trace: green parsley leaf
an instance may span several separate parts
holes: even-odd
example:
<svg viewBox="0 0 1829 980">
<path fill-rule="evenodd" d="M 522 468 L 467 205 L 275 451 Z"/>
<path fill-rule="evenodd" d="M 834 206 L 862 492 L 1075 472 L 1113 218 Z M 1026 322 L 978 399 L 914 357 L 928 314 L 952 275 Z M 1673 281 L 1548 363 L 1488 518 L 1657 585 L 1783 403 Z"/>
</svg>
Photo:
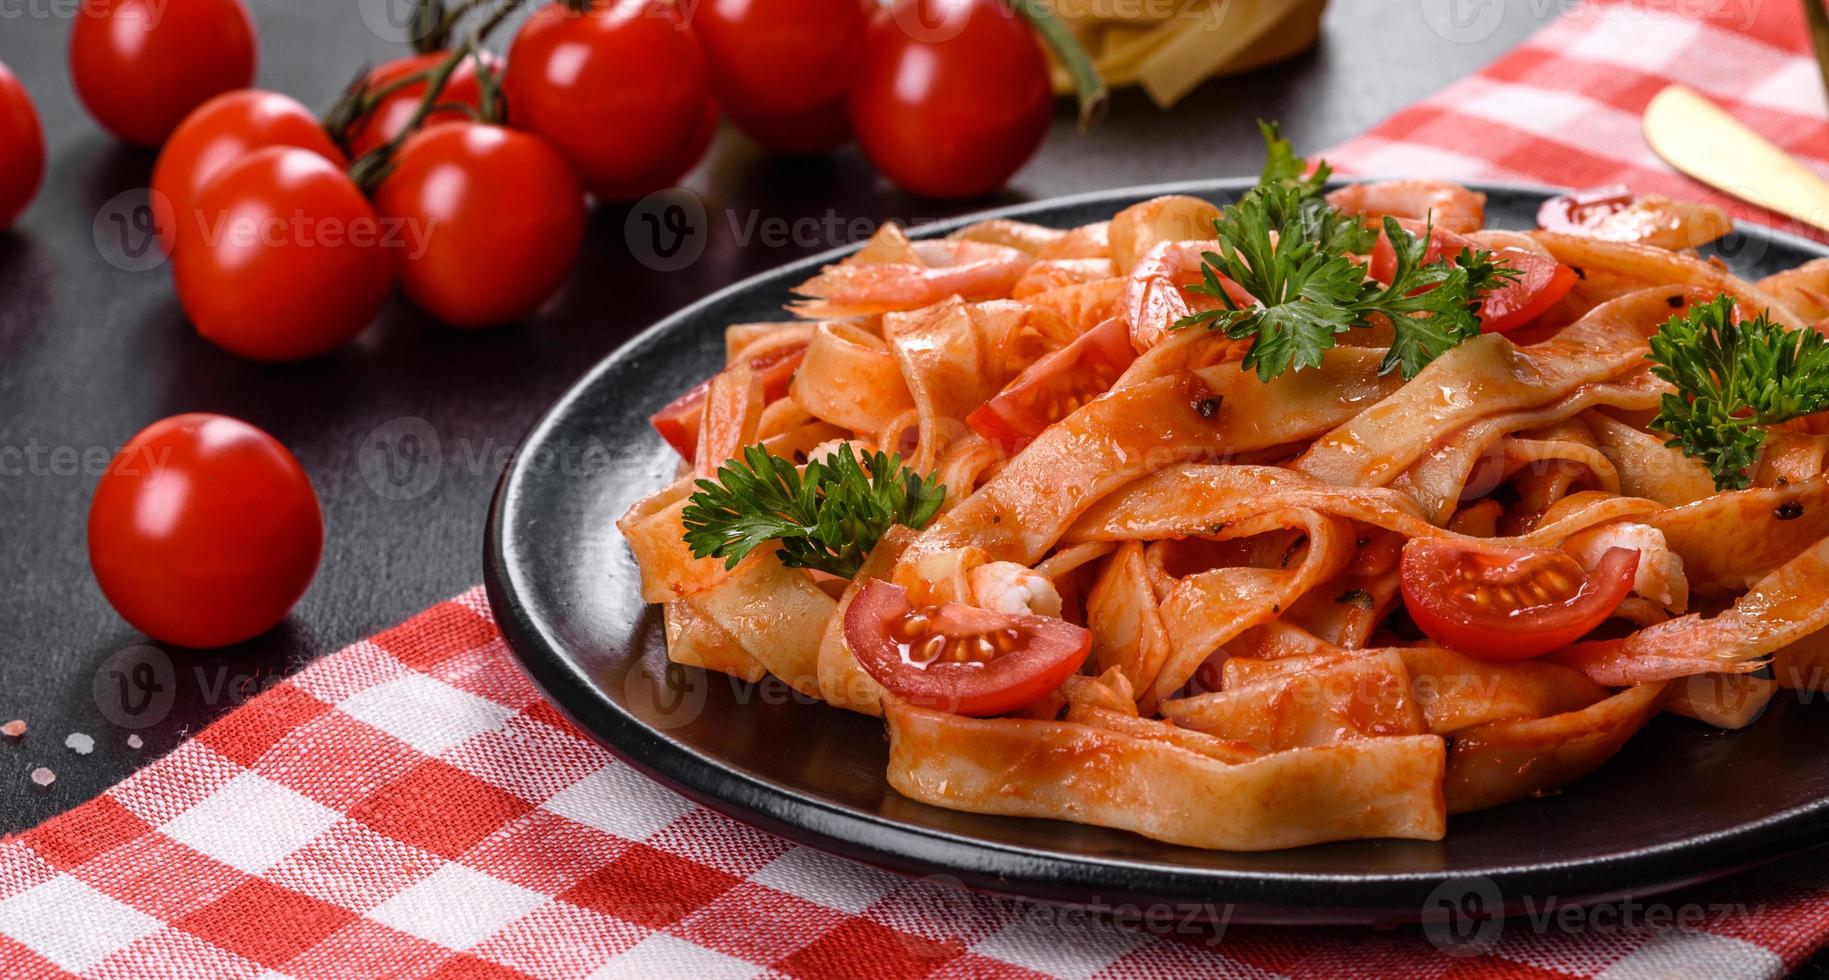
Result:
<svg viewBox="0 0 1829 980">
<path fill-rule="evenodd" d="M 1388 216 L 1382 226 L 1396 256 L 1396 268 L 1389 286 L 1367 279 L 1362 265 L 1351 257 L 1372 251 L 1379 236 L 1366 222 L 1328 206 L 1321 190 L 1330 171 L 1323 161 L 1304 179 L 1307 164 L 1280 135 L 1274 124 L 1260 122 L 1268 157 L 1259 183 L 1222 211 L 1213 224 L 1220 249 L 1203 253 L 1203 281 L 1185 288 L 1218 300 L 1224 308 L 1192 314 L 1173 325 L 1177 329 L 1201 323 L 1234 339 L 1254 339 L 1241 365 L 1266 382 L 1287 371 L 1318 366 L 1339 333 L 1384 321 L 1393 325 L 1393 340 L 1379 371 L 1399 370 L 1406 381 L 1443 352 L 1480 333 L 1477 311 L 1483 294 L 1519 277 L 1517 270 L 1495 263 L 1491 252 L 1463 249 L 1458 256 L 1425 260 L 1430 235 L 1413 235 Z M 1222 275 L 1262 304 L 1242 307 L 1224 290 Z"/>
<path fill-rule="evenodd" d="M 825 459 L 808 463 L 803 472 L 791 462 L 755 444 L 719 468 L 716 481 L 701 479 L 683 511 L 684 539 L 696 558 L 721 557 L 732 568 L 754 549 L 770 541 L 780 541 L 779 559 L 786 566 L 817 569 L 845 578 L 855 577 L 865 557 L 891 525 L 902 524 L 919 530 L 931 522 L 946 497 L 934 474 L 924 479 L 903 467 L 900 458 L 875 451 L 860 460 L 846 444 Z"/>
<path fill-rule="evenodd" d="M 1281 137 L 1278 123 L 1259 120 L 1257 124 L 1266 146 L 1266 161 L 1259 178 L 1260 185 L 1282 184 L 1294 186 L 1306 196 L 1320 197 L 1332 169 L 1323 161 L 1318 161 L 1313 175 L 1305 177 L 1308 169 L 1307 160 L 1296 155 L 1292 143 Z"/>
<path fill-rule="evenodd" d="M 1649 340 L 1653 374 L 1673 385 L 1678 391 L 1664 395 L 1651 427 L 1673 437 L 1666 444 L 1706 463 L 1720 489 L 1742 489 L 1751 485 L 1746 471 L 1756 462 L 1767 437 L 1764 427 L 1829 409 L 1829 340 L 1814 330 L 1790 330 L 1772 322 L 1764 310 L 1750 322 L 1735 323 L 1732 298 L 1722 294 L 1709 303 L 1692 306 L 1685 316 L 1672 316 Z"/>
</svg>

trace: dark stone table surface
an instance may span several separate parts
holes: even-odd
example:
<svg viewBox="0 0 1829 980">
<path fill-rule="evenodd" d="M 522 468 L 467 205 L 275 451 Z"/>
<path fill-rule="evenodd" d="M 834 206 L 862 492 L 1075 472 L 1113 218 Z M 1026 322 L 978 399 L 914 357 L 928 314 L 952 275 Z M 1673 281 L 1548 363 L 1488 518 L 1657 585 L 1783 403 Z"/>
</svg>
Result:
<svg viewBox="0 0 1829 980">
<path fill-rule="evenodd" d="M 285 674 L 480 581 L 484 513 L 499 471 L 525 428 L 588 366 L 658 317 L 714 289 L 789 259 L 848 242 L 889 218 L 913 223 L 993 205 L 1121 186 L 1256 172 L 1261 152 L 1252 119 L 1277 118 L 1299 148 L 1318 149 L 1350 137 L 1503 53 L 1564 6 L 1539 0 L 1338 0 L 1326 17 L 1322 45 L 1286 64 L 1205 86 L 1167 112 L 1134 91 L 1119 93 L 1109 117 L 1082 136 L 1065 101 L 1044 148 L 1003 193 L 978 202 L 940 203 L 908 197 L 883 183 L 853 148 L 819 160 L 772 158 L 728 129 L 686 183 L 706 203 L 709 243 L 699 260 L 673 272 L 649 269 L 630 250 L 630 209 L 599 205 L 592 214 L 586 251 L 564 293 L 532 323 L 491 332 L 450 331 L 399 301 L 350 348 L 313 363 L 275 367 L 237 360 L 196 337 L 176 304 L 168 270 L 131 258 L 116 224 L 143 200 L 154 155 L 114 143 L 78 106 L 65 64 L 74 0 L 0 0 L 0 57 L 32 91 L 49 139 L 48 181 L 14 232 L 0 235 L 0 719 L 25 718 L 31 732 L 22 742 L 0 739 L 0 832 L 21 830 L 92 797 Z M 84 525 L 97 474 L 112 451 L 149 422 L 182 411 L 222 412 L 254 422 L 290 446 L 313 478 L 324 507 L 328 537 L 317 579 L 286 624 L 238 648 L 214 652 L 134 650 L 148 642 L 113 613 L 89 574 Z M 262 39 L 258 83 L 325 108 L 361 64 L 395 57 L 401 50 L 368 26 L 387 0 L 249 1 Z M 365 480 L 358 460 L 370 432 L 426 431 L 417 421 L 422 419 L 439 445 L 436 480 L 410 499 Z M 168 660 L 176 688 L 170 710 L 123 716 L 113 674 L 122 663 L 149 656 Z M 63 745 L 73 731 L 95 736 L 94 753 L 80 756 Z M 55 785 L 40 791 L 26 776 L 41 764 L 57 772 Z"/>
</svg>

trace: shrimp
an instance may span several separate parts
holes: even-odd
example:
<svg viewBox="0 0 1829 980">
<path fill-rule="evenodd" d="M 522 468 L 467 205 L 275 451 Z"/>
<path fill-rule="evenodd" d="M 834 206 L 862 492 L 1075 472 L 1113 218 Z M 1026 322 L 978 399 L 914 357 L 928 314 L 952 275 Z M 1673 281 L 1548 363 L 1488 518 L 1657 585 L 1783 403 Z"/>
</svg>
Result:
<svg viewBox="0 0 1829 980">
<path fill-rule="evenodd" d="M 1829 258 L 1817 258 L 1796 267 L 1760 279 L 1756 284 L 1762 290 L 1786 305 L 1802 319 L 1819 324 L 1829 315 Z"/>
<path fill-rule="evenodd" d="M 954 295 L 973 301 L 1007 296 L 1034 258 L 1018 248 L 978 241 L 955 239 L 911 241 L 897 225 L 885 224 L 859 252 L 836 265 L 829 266 L 793 291 L 806 299 L 787 307 L 797 316 L 812 319 L 829 319 L 921 309 Z"/>
<path fill-rule="evenodd" d="M 988 243 L 1017 249 L 1031 255 L 1037 255 L 1044 250 L 1061 242 L 1069 233 L 1063 230 L 1010 219 L 997 218 L 976 222 L 954 231 L 947 236 L 948 240 Z"/>
<path fill-rule="evenodd" d="M 1372 216 L 1390 216 L 1432 221 L 1434 225 L 1461 234 L 1467 234 L 1483 228 L 1485 195 L 1448 181 L 1410 179 L 1352 184 L 1331 192 L 1326 196 L 1329 204 L 1344 211 Z"/>
<path fill-rule="evenodd" d="M 1036 253 L 1038 259 L 1058 259 L 1111 258 L 1112 251 L 1109 234 L 1110 221 L 1100 221 L 1076 227 L 1066 232 L 1060 239 L 1042 247 Z"/>
<path fill-rule="evenodd" d="M 1587 235 L 1601 239 L 1649 245 L 1674 251 L 1694 248 L 1724 236 L 1733 229 L 1732 219 L 1720 208 L 1710 204 L 1680 201 L 1656 194 L 1634 196 L 1622 185 L 1552 198 L 1539 210 L 1538 223 L 1543 228 Z"/>
<path fill-rule="evenodd" d="M 1686 612 L 1689 595 L 1689 587 L 1682 558 L 1671 550 L 1662 531 L 1646 524 L 1626 522 L 1606 525 L 1575 535 L 1564 547 L 1586 567 L 1593 568 L 1609 548 L 1625 548 L 1638 551 L 1640 556 L 1633 585 L 1633 592 L 1673 612 Z"/>
<path fill-rule="evenodd" d="M 1148 254 L 1161 243 L 1205 239 L 1213 233 L 1213 223 L 1220 215 L 1220 209 L 1208 201 L 1183 195 L 1169 195 L 1145 201 L 1121 211 L 1111 220 L 1108 232 L 1111 258 L 1120 274 L 1128 273 Z"/>
<path fill-rule="evenodd" d="M 1220 243 L 1213 241 L 1162 241 L 1151 249 L 1132 269 L 1125 283 L 1122 308 L 1129 327 L 1132 344 L 1139 353 L 1147 352 L 1165 338 L 1176 322 L 1194 313 L 1219 308 L 1219 301 L 1211 297 L 1188 292 L 1186 287 L 1202 281 L 1202 252 L 1218 250 Z M 1229 279 L 1220 276 L 1222 285 L 1235 304 L 1242 306 L 1256 303 L 1253 298 Z"/>
<path fill-rule="evenodd" d="M 1115 274 L 1112 262 L 1105 258 L 1059 259 L 1038 261 L 1028 268 L 1012 290 L 1011 299 L 1027 300 L 1038 294 L 1052 290 L 1112 278 Z"/>
<path fill-rule="evenodd" d="M 974 604 L 991 611 L 1015 615 L 1037 615 L 1059 618 L 1062 613 L 1062 599 L 1051 579 L 1018 563 L 1006 561 L 997 561 L 977 566 L 970 571 L 969 580 Z"/>
</svg>

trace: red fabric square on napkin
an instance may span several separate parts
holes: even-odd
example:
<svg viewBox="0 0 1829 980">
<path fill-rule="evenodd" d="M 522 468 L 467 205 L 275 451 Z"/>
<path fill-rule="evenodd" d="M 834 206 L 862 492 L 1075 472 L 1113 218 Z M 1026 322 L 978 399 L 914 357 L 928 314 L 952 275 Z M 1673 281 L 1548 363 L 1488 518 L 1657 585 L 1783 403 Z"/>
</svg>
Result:
<svg viewBox="0 0 1829 980">
<path fill-rule="evenodd" d="M 434 759 L 423 762 L 350 809 L 350 816 L 382 833 L 446 857 L 455 858 L 511 820 L 531 810 L 531 805 L 450 764 Z"/>
<path fill-rule="evenodd" d="M 54 817 L 23 835 L 25 842 L 44 859 L 62 870 L 68 870 L 96 856 L 144 835 L 152 829 L 150 825 L 116 801 L 104 796 L 93 803 Z"/>
<path fill-rule="evenodd" d="M 258 879 L 252 879 L 213 903 L 173 923 L 180 929 L 269 967 L 279 967 L 355 919 L 356 913 Z"/>
<path fill-rule="evenodd" d="M 579 906 L 653 928 L 665 928 L 707 905 L 739 883 L 735 877 L 642 844 L 635 844 L 609 864 L 562 894 L 560 898 Z"/>
</svg>

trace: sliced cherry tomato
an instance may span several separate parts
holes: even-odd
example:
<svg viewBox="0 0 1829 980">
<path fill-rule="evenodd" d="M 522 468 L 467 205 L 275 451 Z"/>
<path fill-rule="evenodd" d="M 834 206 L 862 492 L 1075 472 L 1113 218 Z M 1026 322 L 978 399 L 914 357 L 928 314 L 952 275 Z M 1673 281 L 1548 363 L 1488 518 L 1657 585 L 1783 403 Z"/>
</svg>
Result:
<svg viewBox="0 0 1829 980">
<path fill-rule="evenodd" d="M 180 222 L 173 266 L 179 301 L 201 336 L 234 354 L 259 360 L 290 361 L 322 355 L 350 340 L 375 318 L 391 291 L 395 266 L 387 231 L 366 198 L 339 166 L 311 150 L 268 146 L 227 167 L 197 195 L 193 206 L 201 220 Z"/>
<path fill-rule="evenodd" d="M 489 326 L 518 320 L 532 313 L 568 279 L 586 228 L 584 192 L 565 159 L 545 141 L 529 133 L 473 122 L 454 122 L 429 128 L 409 136 L 374 198 L 379 214 L 422 238 L 400 251 L 401 287 L 415 303 L 447 324 L 464 327 Z"/>
<path fill-rule="evenodd" d="M 701 420 L 711 381 L 707 379 L 680 396 L 651 418 L 651 423 L 658 433 L 684 458 L 689 461 L 695 458 Z M 807 346 L 799 344 L 781 346 L 761 353 L 751 359 L 748 366 L 761 378 L 765 399 L 772 400 L 786 396 L 794 374 L 804 359 Z"/>
<path fill-rule="evenodd" d="M 1622 183 L 1549 198 L 1540 207 L 1537 218 L 1540 227 L 1548 230 L 1579 231 L 1601 217 L 1622 210 L 1631 205 L 1633 198 L 1631 190 Z"/>
<path fill-rule="evenodd" d="M 307 475 L 284 445 L 254 425 L 221 415 L 185 414 L 159 421 L 133 437 L 117 455 L 97 487 L 88 519 L 88 548 L 93 572 L 106 598 L 131 625 L 159 640 L 187 647 L 219 647 L 251 638 L 278 624 L 307 589 L 316 571 L 323 543 L 323 523 L 318 500 Z"/>
<path fill-rule="evenodd" d="M 1138 355 L 1129 338 L 1128 325 L 1115 316 L 1090 329 L 1067 346 L 1032 363 L 998 394 L 967 416 L 967 424 L 977 433 L 1013 455 L 1047 428 L 1090 400 L 1106 391 Z"/>
<path fill-rule="evenodd" d="M 1496 260 L 1519 271 L 1520 277 L 1486 294 L 1478 311 L 1482 332 L 1503 334 L 1529 323 L 1559 303 L 1579 279 L 1571 268 L 1555 260 L 1525 249 L 1508 246 L 1494 250 Z"/>
<path fill-rule="evenodd" d="M 240 0 L 94 0 L 79 4 L 71 40 L 70 63 L 76 90 L 83 104 L 102 127 L 124 141 L 145 146 L 158 146 L 191 111 L 218 94 L 251 85 L 255 74 L 256 48 L 254 25 Z"/>
<path fill-rule="evenodd" d="M 352 156 L 359 157 L 391 140 L 403 130 L 417 110 L 427 88 L 424 80 L 402 85 L 383 98 L 373 111 L 350 126 L 344 136 Z M 443 62 L 450 53 L 440 51 L 400 58 L 384 63 L 370 72 L 365 81 L 370 92 L 392 85 L 409 76 L 430 71 Z M 437 100 L 440 105 L 480 107 L 482 89 L 475 58 L 467 58 L 453 70 Z M 457 108 L 435 110 L 428 114 L 421 126 L 428 128 L 446 122 L 467 120 L 471 117 Z M 501 60 L 492 53 L 483 50 L 482 56 L 491 71 L 500 72 Z"/>
<path fill-rule="evenodd" d="M 867 25 L 866 7 L 857 0 L 714 0 L 699 7 L 693 20 L 694 32 L 703 48 L 714 94 L 740 128 L 771 149 L 798 153 L 819 152 L 837 146 L 850 136 L 843 105 Z"/>
<path fill-rule="evenodd" d="M 1535 657 L 1575 642 L 1606 620 L 1631 591 L 1639 558 L 1636 549 L 1610 548 L 1590 573 L 1571 556 L 1555 549 L 1505 548 L 1450 538 L 1415 538 L 1404 546 L 1399 577 L 1405 604 L 1413 620 L 1432 640 L 1468 655 L 1485 660 L 1511 660 Z"/>
<path fill-rule="evenodd" d="M 872 579 L 855 595 L 845 615 L 845 640 L 860 666 L 891 694 L 913 705 L 979 718 L 1018 710 L 1047 696 L 1078 670 L 1090 651 L 1090 631 L 1057 618 L 1000 613 L 955 603 L 915 610 L 904 587 Z"/>
<path fill-rule="evenodd" d="M 513 124 L 548 139 L 571 163 L 588 191 L 600 198 L 623 200 L 666 186 L 696 164 L 697 155 L 684 159 L 699 137 L 711 95 L 704 59 L 692 30 L 676 6 L 656 0 L 601 0 L 584 13 L 574 13 L 557 2 L 537 10 L 521 27 L 511 45 L 503 81 Z"/>
<path fill-rule="evenodd" d="M 347 162 L 314 113 L 291 96 L 251 88 L 221 94 L 198 107 L 174 130 L 160 152 L 152 174 L 154 213 L 161 242 L 168 253 L 177 241 L 176 221 L 193 220 L 192 203 L 199 192 L 222 170 L 254 150 L 270 146 L 292 146 L 316 152 L 340 167 Z"/>
<path fill-rule="evenodd" d="M 1522 248 L 1508 246 L 1493 250 L 1496 261 L 1519 270 L 1520 277 L 1486 293 L 1478 313 L 1484 333 L 1505 333 L 1530 322 L 1561 300 L 1578 280 L 1574 271 L 1555 260 Z M 1445 254 L 1451 257 L 1459 255 L 1463 248 L 1478 251 L 1480 246 L 1468 238 L 1443 228 L 1430 229 L 1431 237 L 1424 254 L 1424 262 L 1432 261 Z M 1387 284 L 1395 273 L 1396 257 L 1393 248 L 1381 231 L 1368 265 L 1368 276 Z M 1424 228 L 1422 222 L 1400 221 L 1413 234 L 1421 234 Z"/>
<path fill-rule="evenodd" d="M 14 74 L 0 63 L 0 147 L 8 148 L 0 154 L 0 232 L 10 227 L 34 197 L 42 181 L 45 159 L 45 143 L 41 124 L 30 95 Z"/>
<path fill-rule="evenodd" d="M 873 15 L 848 103 L 852 127 L 865 154 L 887 178 L 909 191 L 936 198 L 969 198 L 1000 188 L 1036 151 L 1050 126 L 1054 100 L 1048 64 L 1035 35 L 1004 0 L 899 0 Z"/>
</svg>

